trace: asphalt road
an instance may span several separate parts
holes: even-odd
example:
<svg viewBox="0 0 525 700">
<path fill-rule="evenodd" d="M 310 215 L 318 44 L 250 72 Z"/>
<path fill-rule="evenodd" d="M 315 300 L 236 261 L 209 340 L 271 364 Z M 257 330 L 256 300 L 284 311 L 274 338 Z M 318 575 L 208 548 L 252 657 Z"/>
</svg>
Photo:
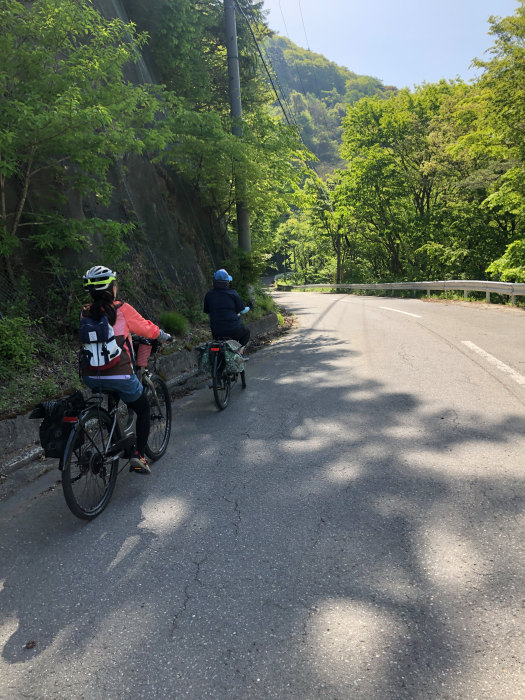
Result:
<svg viewBox="0 0 525 700">
<path fill-rule="evenodd" d="M 525 697 L 524 641 L 525 369 L 525 313 L 517 310 L 372 297 L 284 293 L 277 298 L 296 313 L 300 325 L 289 335 L 253 355 L 247 367 L 248 389 L 234 388 L 230 407 L 218 413 L 207 387 L 174 403 L 174 429 L 169 451 L 148 477 L 122 473 L 109 508 L 91 524 L 78 521 L 67 510 L 59 487 L 0 512 L 0 697 L 77 699 L 156 698 L 407 698 L 516 699 Z"/>
</svg>

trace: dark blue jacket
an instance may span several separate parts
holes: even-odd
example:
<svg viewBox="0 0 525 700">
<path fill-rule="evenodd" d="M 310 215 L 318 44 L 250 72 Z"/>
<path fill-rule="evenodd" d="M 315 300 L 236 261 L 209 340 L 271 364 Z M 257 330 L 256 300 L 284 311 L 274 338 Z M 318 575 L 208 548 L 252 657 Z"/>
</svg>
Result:
<svg viewBox="0 0 525 700">
<path fill-rule="evenodd" d="M 246 307 L 235 290 L 228 288 L 221 288 L 215 287 L 206 293 L 204 301 L 204 312 L 210 315 L 210 323 L 212 334 L 218 337 L 222 336 L 227 337 L 231 331 L 241 328 L 242 324 L 238 314 Z"/>
</svg>

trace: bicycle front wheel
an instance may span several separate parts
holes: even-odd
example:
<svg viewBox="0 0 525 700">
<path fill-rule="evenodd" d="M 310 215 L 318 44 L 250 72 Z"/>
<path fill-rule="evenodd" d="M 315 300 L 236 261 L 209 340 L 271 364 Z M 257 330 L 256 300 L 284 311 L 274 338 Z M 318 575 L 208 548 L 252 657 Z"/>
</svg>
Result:
<svg viewBox="0 0 525 700">
<path fill-rule="evenodd" d="M 107 455 L 109 439 L 113 422 L 106 411 L 97 407 L 92 407 L 82 414 L 77 425 L 71 434 L 65 449 L 62 466 L 62 484 L 65 500 L 72 513 L 82 519 L 93 519 L 101 513 L 109 502 L 115 487 L 118 470 L 118 457 Z M 117 440 L 118 436 L 114 434 L 113 439 Z"/>
<path fill-rule="evenodd" d="M 166 452 L 170 437 L 172 421 L 171 399 L 167 385 L 159 375 L 152 375 L 144 382 L 145 392 L 146 396 L 150 405 L 150 430 L 148 440 L 145 449 L 146 456 L 150 459 L 154 461 L 160 458 Z"/>
<path fill-rule="evenodd" d="M 231 387 L 231 380 L 225 369 L 225 362 L 224 357 L 218 357 L 218 353 L 214 356 L 212 371 L 212 383 L 215 402 L 219 410 L 223 410 L 228 406 Z"/>
</svg>

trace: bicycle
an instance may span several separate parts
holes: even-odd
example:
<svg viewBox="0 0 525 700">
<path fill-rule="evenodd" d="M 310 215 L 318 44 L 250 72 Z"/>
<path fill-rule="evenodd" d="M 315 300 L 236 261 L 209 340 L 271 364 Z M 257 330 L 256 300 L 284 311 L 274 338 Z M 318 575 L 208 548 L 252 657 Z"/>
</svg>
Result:
<svg viewBox="0 0 525 700">
<path fill-rule="evenodd" d="M 72 513 L 82 519 L 90 520 L 99 515 L 107 506 L 115 488 L 117 476 L 127 464 L 135 444 L 134 413 L 121 402 L 117 393 L 106 391 L 92 395 L 86 402 L 85 407 L 77 416 L 63 418 L 73 425 L 58 467 L 62 472 L 62 484 L 65 500 Z M 150 345 L 153 362 L 153 372 L 146 367 L 139 368 L 137 372 L 149 402 L 151 427 L 145 452 L 147 457 L 153 461 L 158 460 L 165 452 L 169 442 L 172 420 L 170 395 L 166 383 L 156 372 L 157 351 L 161 343 L 143 338 L 134 338 L 139 345 Z M 120 457 L 127 457 L 127 461 L 119 471 L 118 465 Z M 107 394 L 107 408 L 102 406 L 103 394 Z"/>
<path fill-rule="evenodd" d="M 240 376 L 242 389 L 246 388 L 246 382 L 244 366 L 244 361 L 238 353 L 239 343 L 231 340 L 220 340 L 211 342 L 207 344 L 207 348 L 211 370 L 211 386 L 213 390 L 215 402 L 219 410 L 223 410 L 228 406 L 232 384 L 236 383 L 238 376 Z"/>
</svg>

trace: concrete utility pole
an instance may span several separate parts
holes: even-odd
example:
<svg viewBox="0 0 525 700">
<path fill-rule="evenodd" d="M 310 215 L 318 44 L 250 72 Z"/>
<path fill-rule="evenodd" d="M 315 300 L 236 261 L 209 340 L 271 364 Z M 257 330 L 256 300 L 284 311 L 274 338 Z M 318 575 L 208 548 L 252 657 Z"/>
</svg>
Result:
<svg viewBox="0 0 525 700">
<path fill-rule="evenodd" d="M 241 139 L 243 135 L 242 124 L 242 112 L 239 65 L 235 8 L 235 0 L 224 0 L 224 7 L 228 68 L 230 111 L 232 119 L 232 133 Z M 251 252 L 251 240 L 249 215 L 243 201 L 245 190 L 245 184 L 237 178 L 235 184 L 237 201 L 236 205 L 239 248 L 245 252 Z"/>
</svg>

